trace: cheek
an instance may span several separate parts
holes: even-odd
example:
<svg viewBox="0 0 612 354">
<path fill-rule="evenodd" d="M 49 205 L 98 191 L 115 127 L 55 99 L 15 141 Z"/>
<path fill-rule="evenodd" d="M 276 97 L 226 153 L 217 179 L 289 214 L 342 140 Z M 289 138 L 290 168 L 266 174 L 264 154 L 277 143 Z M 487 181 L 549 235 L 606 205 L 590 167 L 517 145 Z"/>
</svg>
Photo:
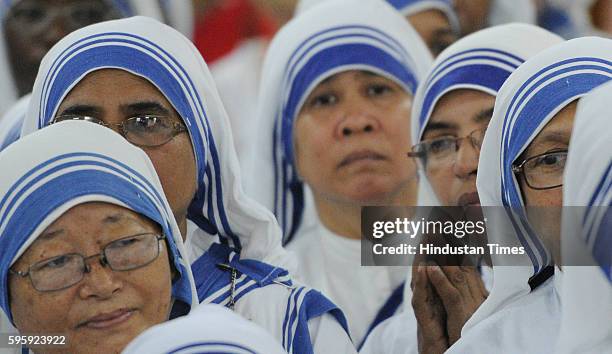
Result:
<svg viewBox="0 0 612 354">
<path fill-rule="evenodd" d="M 74 289 L 67 289 L 62 291 L 43 293 L 37 291 L 30 286 L 27 280 L 16 280 L 11 282 L 11 307 L 12 313 L 16 326 L 20 332 L 45 333 L 66 333 L 69 328 L 69 316 L 71 305 L 75 300 L 77 296 Z"/>
<path fill-rule="evenodd" d="M 171 274 L 169 260 L 167 253 L 160 254 L 156 261 L 146 268 L 147 274 L 143 275 L 139 275 L 134 278 L 138 285 L 134 287 L 138 293 L 138 295 L 145 305 L 143 315 L 149 327 L 167 320 L 171 304 L 171 291 L 172 287 L 171 280 Z"/>
<path fill-rule="evenodd" d="M 558 188 L 547 190 L 534 190 L 525 185 L 522 185 L 523 194 L 525 198 L 525 204 L 528 206 L 556 207 L 562 206 L 562 188 Z"/>
<path fill-rule="evenodd" d="M 295 160 L 299 173 L 303 176 L 312 174 L 312 169 L 326 166 L 324 161 L 329 154 L 329 150 L 331 142 L 327 137 L 331 135 L 326 132 L 325 126 L 316 125 L 309 122 L 313 120 L 308 117 L 301 117 L 304 118 L 296 122 L 294 130 L 294 150 Z"/>
<path fill-rule="evenodd" d="M 448 169 L 439 170 L 426 176 L 437 197 L 442 205 L 451 205 L 451 188 L 449 188 L 450 184 L 453 180 L 453 176 L 451 168 L 446 168 Z"/>
</svg>

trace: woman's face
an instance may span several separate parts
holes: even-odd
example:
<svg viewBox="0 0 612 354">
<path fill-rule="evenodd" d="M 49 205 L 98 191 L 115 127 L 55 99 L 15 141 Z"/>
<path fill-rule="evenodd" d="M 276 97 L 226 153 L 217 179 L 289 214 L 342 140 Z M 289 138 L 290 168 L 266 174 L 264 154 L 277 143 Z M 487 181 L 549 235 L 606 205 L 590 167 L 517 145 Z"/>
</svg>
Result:
<svg viewBox="0 0 612 354">
<path fill-rule="evenodd" d="M 30 279 L 14 275 L 9 277 L 9 286 L 12 312 L 17 329 L 22 333 L 55 334 L 66 335 L 68 347 L 58 348 L 58 352 L 81 353 L 118 353 L 134 338 L 149 327 L 167 320 L 171 305 L 171 269 L 166 243 L 159 240 L 159 255 L 150 263 L 137 269 L 126 271 L 113 271 L 107 265 L 103 266 L 98 257 L 89 259 L 90 272 L 86 272 L 78 283 L 62 290 L 43 292 L 36 290 Z M 106 203 L 86 203 L 72 208 L 51 224 L 10 269 L 25 272 L 33 264 L 66 254 L 77 253 L 86 257 L 101 253 L 104 247 L 110 243 L 128 236 L 145 233 L 159 234 L 159 227 L 148 219 L 124 208 Z"/>
<path fill-rule="evenodd" d="M 446 48 L 458 40 L 458 36 L 453 30 L 447 17 L 442 11 L 434 9 L 422 11 L 412 15 L 408 16 L 408 20 L 426 44 L 434 57 L 438 56 Z"/>
<path fill-rule="evenodd" d="M 534 160 L 533 168 L 544 171 L 550 171 L 551 177 L 541 178 L 548 174 L 541 173 L 533 177 L 536 183 L 543 183 L 550 179 L 552 184 L 556 184 L 557 179 L 561 183 L 565 165 L 565 158 L 554 154 L 557 151 L 567 151 L 570 141 L 577 104 L 576 102 L 568 105 L 555 115 L 535 138 L 517 161 L 517 163 L 535 156 L 541 156 Z M 531 223 L 557 259 L 560 255 L 560 231 L 561 209 L 563 202 L 561 186 L 549 189 L 540 190 L 530 187 L 525 177 L 526 172 L 517 177 L 519 182 L 524 202 L 527 208 L 527 215 Z M 547 153 L 554 153 L 550 156 L 542 155 Z M 535 177 L 540 177 L 537 181 Z"/>
<path fill-rule="evenodd" d="M 183 122 L 181 118 L 167 99 L 156 87 L 146 80 L 122 70 L 105 69 L 90 73 L 74 87 L 60 105 L 57 116 L 72 115 L 89 116 L 100 120 L 108 124 L 113 130 L 118 131 L 117 125 L 132 117 L 149 115 L 170 117 L 173 122 Z M 197 187 L 197 178 L 195 158 L 189 134 L 182 132 L 163 145 L 154 147 L 142 147 L 151 160 L 159 177 L 166 196 L 179 226 L 184 233 L 186 219 L 188 208 L 195 195 Z"/>
<path fill-rule="evenodd" d="M 405 156 L 410 148 L 410 117 L 412 98 L 401 86 L 384 77 L 364 71 L 352 70 L 335 75 L 325 80 L 316 87 L 307 98 L 295 121 L 294 130 L 294 143 L 297 168 L 300 175 L 313 191 L 315 195 L 332 201 L 353 204 L 388 204 L 416 175 L 415 164 Z"/>
</svg>

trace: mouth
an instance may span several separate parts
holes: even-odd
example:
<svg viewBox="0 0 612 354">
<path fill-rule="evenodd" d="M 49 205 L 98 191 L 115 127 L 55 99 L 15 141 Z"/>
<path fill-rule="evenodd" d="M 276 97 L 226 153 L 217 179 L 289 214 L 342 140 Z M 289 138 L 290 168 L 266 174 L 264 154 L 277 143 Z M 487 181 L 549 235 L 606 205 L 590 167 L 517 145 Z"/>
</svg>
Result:
<svg viewBox="0 0 612 354">
<path fill-rule="evenodd" d="M 90 318 L 83 322 L 78 325 L 77 328 L 102 329 L 107 329 L 121 324 L 129 320 L 136 311 L 133 309 L 120 309 L 115 311 L 106 313 L 102 313 Z"/>
<path fill-rule="evenodd" d="M 386 157 L 380 154 L 370 150 L 365 150 L 352 153 L 347 156 L 338 164 L 338 168 L 342 168 L 350 165 L 357 162 L 366 161 L 381 161 L 386 160 Z"/>
<path fill-rule="evenodd" d="M 473 192 L 469 193 L 465 193 L 460 196 L 457 202 L 457 205 L 462 207 L 473 206 L 480 206 L 480 200 L 477 192 Z"/>
</svg>

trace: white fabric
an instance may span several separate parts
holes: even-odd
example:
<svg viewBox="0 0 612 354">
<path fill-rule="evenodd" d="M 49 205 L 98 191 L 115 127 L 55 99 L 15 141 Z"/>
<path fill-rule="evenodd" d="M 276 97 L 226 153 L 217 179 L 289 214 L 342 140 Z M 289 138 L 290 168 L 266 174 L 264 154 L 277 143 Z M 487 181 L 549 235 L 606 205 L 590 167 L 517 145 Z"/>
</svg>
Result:
<svg viewBox="0 0 612 354">
<path fill-rule="evenodd" d="M 227 111 L 234 139 L 234 144 L 242 172 L 252 165 L 252 157 L 257 161 L 257 156 L 253 156 L 256 142 L 254 131 L 257 132 L 256 119 L 257 100 L 259 91 L 260 77 L 268 41 L 261 38 L 257 38 L 244 41 L 233 51 L 211 65 L 210 69 L 223 103 Z"/>
<path fill-rule="evenodd" d="M 157 0 L 160 4 L 168 24 L 180 32 L 188 38 L 193 39 L 194 24 L 193 3 L 192 1 L 182 0 Z"/>
<path fill-rule="evenodd" d="M 144 38 L 140 43 L 150 51 L 138 51 L 143 60 L 160 60 L 157 56 L 174 58 L 176 64 L 165 68 L 170 73 L 179 68 L 184 69 L 190 84 L 183 86 L 181 92 L 160 89 L 186 122 L 192 140 L 200 179 L 198 193 L 207 193 L 209 188 L 204 169 L 208 167 L 220 177 L 212 181 L 215 186 L 210 192 L 220 194 L 221 201 L 213 198 L 213 214 L 209 214 L 207 202 L 197 216 L 207 218 L 225 238 L 232 233 L 239 239 L 242 246 L 242 257 L 258 260 L 283 267 L 291 272 L 295 272 L 294 261 L 287 256 L 280 244 L 280 231 L 273 216 L 265 209 L 243 193 L 240 180 L 240 172 L 233 144 L 228 119 L 209 71 L 199 53 L 190 41 L 177 31 L 152 19 L 144 17 L 133 17 L 128 19 L 104 22 L 71 33 L 54 46 L 44 58 L 34 87 L 31 106 L 22 133 L 26 134 L 45 126 L 53 118 L 60 103 L 81 78 L 64 83 L 69 73 L 60 70 L 58 75 L 47 78 L 47 73 L 56 66 L 64 51 L 90 36 L 119 31 Z M 116 57 L 99 58 L 100 64 L 93 62 L 83 75 L 109 66 L 126 70 L 115 63 Z M 45 84 L 58 85 L 62 95 L 50 97 L 48 91 L 42 91 Z M 114 35 L 106 35 L 105 45 L 109 46 L 117 44 L 111 41 Z M 69 59 L 61 63 L 60 67 L 64 68 L 74 64 Z M 226 215 L 227 226 L 220 220 L 222 213 Z M 41 104 L 50 105 L 49 110 L 41 110 Z M 189 102 L 184 102 L 179 97 L 192 97 Z M 145 75 L 146 67 L 138 67 Z M 216 149 L 217 156 L 212 155 L 211 149 Z M 161 48 L 152 47 L 147 40 Z M 88 52 L 79 52 L 80 55 L 87 56 Z M 196 143 L 197 139 L 202 142 L 203 146 Z M 149 76 L 143 78 L 153 81 Z M 224 204 L 219 209 L 219 202 Z M 217 190 L 219 183 L 222 188 Z"/>
<path fill-rule="evenodd" d="M 564 271 L 561 331 L 559 338 L 558 353 L 612 353 L 612 328 L 609 320 L 612 316 L 612 284 L 599 266 L 576 266 L 576 259 L 593 260 L 594 237 L 587 244 L 582 220 L 585 216 L 585 209 L 568 207 L 564 210 L 562 236 L 562 255 Z M 612 194 L 609 189 L 612 163 L 612 137 L 611 120 L 609 114 L 609 103 L 612 98 L 612 82 L 597 89 L 579 101 L 569 150 L 564 183 L 564 206 L 584 206 L 593 205 L 592 211 L 609 210 L 612 200 Z M 602 194 L 591 203 L 596 190 L 602 181 L 607 181 L 608 190 Z"/>
<path fill-rule="evenodd" d="M 27 111 L 31 96 L 28 94 L 17 101 L 0 119 L 0 151 L 4 149 L 10 143 L 9 140 L 13 140 L 15 133 L 18 139 L 21 129 L 21 124 L 23 123 Z"/>
<path fill-rule="evenodd" d="M 351 336 L 356 346 L 362 341 L 369 327 L 380 309 L 395 289 L 402 284 L 409 267 L 361 267 L 361 241 L 347 238 L 334 234 L 320 224 L 316 229 L 304 234 L 288 245 L 288 249 L 294 252 L 297 257 L 302 276 L 305 283 L 322 291 L 337 305 L 343 310 L 348 322 Z"/>
<path fill-rule="evenodd" d="M 295 58 L 291 58 L 292 53 L 316 34 L 342 25 L 355 25 L 371 27 L 398 42 L 402 49 L 410 57 L 401 59 L 406 70 L 410 71 L 418 81 L 429 67 L 431 60 L 431 55 L 416 33 L 402 16 L 382 0 L 335 0 L 315 7 L 290 21 L 274 38 L 268 50 L 262 74 L 261 87 L 257 113 L 258 138 L 255 155 L 256 160 L 250 170 L 247 190 L 253 197 L 275 213 L 284 230 L 288 229 L 287 225 L 283 225 L 281 214 L 291 215 L 291 211 L 281 209 L 275 210 L 275 194 L 286 193 L 285 187 L 275 179 L 275 173 L 281 168 L 286 168 L 278 161 L 273 161 L 278 151 L 273 150 L 273 142 L 280 138 L 274 135 L 275 126 L 287 103 L 286 99 L 294 77 L 289 77 L 287 71 L 288 65 L 294 63 Z M 309 92 L 322 80 L 339 72 L 355 69 L 370 70 L 387 77 L 405 86 L 399 79 L 377 67 L 364 64 L 353 64 L 334 68 L 318 76 L 300 98 L 302 102 Z M 305 191 L 304 215 L 300 226 L 307 228 L 317 223 L 315 210 L 307 190 Z M 347 38 L 346 42 L 366 42 L 357 36 L 359 31 L 355 29 L 347 29 L 348 33 L 355 32 L 353 37 Z M 306 49 L 311 56 L 331 45 L 325 44 Z M 298 70 L 308 63 L 308 56 L 298 63 Z M 344 43 L 332 43 L 332 47 Z M 378 49 L 389 50 L 383 47 Z M 391 55 L 397 55 L 394 51 Z"/>
<path fill-rule="evenodd" d="M 494 26 L 514 22 L 533 24 L 537 23 L 537 13 L 534 1 L 530 0 L 491 0 L 491 5 L 488 22 L 490 26 Z"/>
<path fill-rule="evenodd" d="M 285 353 L 279 343 L 261 328 L 233 313 L 229 310 L 219 305 L 201 305 L 187 316 L 155 326 L 142 333 L 127 346 L 122 354 L 138 354 L 142 353 L 153 354 L 178 353 L 206 353 L 217 352 L 243 354 L 251 353 L 264 354 L 280 354 Z"/>
<path fill-rule="evenodd" d="M 524 214 L 524 207 L 518 183 L 510 168 L 512 164 L 555 114 L 572 101 L 580 97 L 599 82 L 609 80 L 612 75 L 610 60 L 612 50 L 612 42 L 595 37 L 559 43 L 537 54 L 512 73 L 498 93 L 493 116 L 486 134 L 481 151 L 478 171 L 477 186 L 481 201 L 483 206 L 510 206 L 513 212 L 502 215 L 498 211 L 490 214 L 485 210 L 489 242 L 503 245 L 516 244 L 522 239 L 527 254 L 512 259 L 512 263 L 493 254 L 494 274 L 494 284 L 490 295 L 464 327 L 462 334 L 469 334 L 454 346 L 458 353 L 473 347 L 483 348 L 477 352 L 487 353 L 488 343 L 512 351 L 515 347 L 518 352 L 553 352 L 558 335 L 559 307 L 558 283 L 560 276 L 558 269 L 552 280 L 541 286 L 549 291 L 538 288 L 532 292 L 528 283 L 530 278 L 550 263 L 550 255 L 537 237 L 531 237 L 527 232 L 531 227 Z M 568 64 L 563 64 L 563 60 L 574 59 L 579 55 L 581 59 Z M 591 64 L 592 69 L 583 71 L 579 65 Z M 532 325 L 520 326 L 527 318 Z M 547 80 L 539 81 L 545 75 L 550 75 Z M 540 331 L 548 331 L 546 336 Z"/>
</svg>

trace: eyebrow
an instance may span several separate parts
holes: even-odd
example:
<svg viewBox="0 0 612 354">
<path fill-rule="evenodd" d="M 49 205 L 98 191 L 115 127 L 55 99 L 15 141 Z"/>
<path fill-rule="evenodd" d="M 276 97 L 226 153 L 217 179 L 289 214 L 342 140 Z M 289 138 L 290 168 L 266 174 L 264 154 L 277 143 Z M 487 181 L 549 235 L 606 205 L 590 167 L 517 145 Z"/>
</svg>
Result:
<svg viewBox="0 0 612 354">
<path fill-rule="evenodd" d="M 489 107 L 491 108 L 484 109 L 477 114 L 473 117 L 473 121 L 476 123 L 482 123 L 490 121 L 492 117 L 494 109 L 494 107 Z"/>
<path fill-rule="evenodd" d="M 63 110 L 59 115 L 65 115 L 88 116 L 92 116 L 94 117 L 99 116 L 103 113 L 103 109 L 97 106 L 86 104 L 76 104 L 71 106 L 70 106 Z"/>
<path fill-rule="evenodd" d="M 120 213 L 116 213 L 116 214 L 109 215 L 105 217 L 102 221 L 103 224 L 113 224 L 117 223 L 121 221 L 126 218 Z"/>
<path fill-rule="evenodd" d="M 441 122 L 432 122 L 427 124 L 427 127 L 424 133 L 425 134 L 430 131 L 443 130 L 458 129 L 458 128 L 457 124 L 453 123 Z"/>
<path fill-rule="evenodd" d="M 50 240 L 57 236 L 62 234 L 64 233 L 64 229 L 58 229 L 56 230 L 44 232 L 39 236 L 39 239 Z"/>
<path fill-rule="evenodd" d="M 550 131 L 552 132 L 547 132 L 538 138 L 536 144 L 538 145 L 551 142 L 555 143 L 568 144 L 569 144 L 570 136 L 569 132 L 563 131 Z"/>
<path fill-rule="evenodd" d="M 123 113 L 129 116 L 141 114 L 145 113 L 148 114 L 155 114 L 169 116 L 171 115 L 171 111 L 160 103 L 155 101 L 141 101 L 123 105 L 122 104 L 120 108 Z"/>
</svg>

